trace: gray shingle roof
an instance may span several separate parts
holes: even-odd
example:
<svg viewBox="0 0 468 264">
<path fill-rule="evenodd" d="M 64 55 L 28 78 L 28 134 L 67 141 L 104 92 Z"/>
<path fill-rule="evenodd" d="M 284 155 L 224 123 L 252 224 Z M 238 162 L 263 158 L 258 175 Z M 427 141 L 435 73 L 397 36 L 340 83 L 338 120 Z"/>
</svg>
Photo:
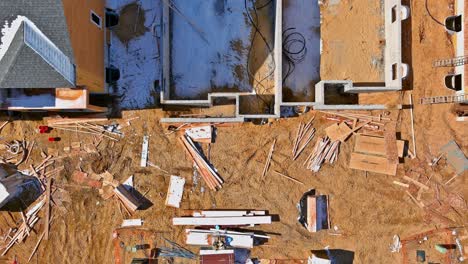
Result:
<svg viewBox="0 0 468 264">
<path fill-rule="evenodd" d="M 67 87 L 73 87 L 76 85 L 66 79 L 35 51 L 25 44 L 24 39 L 24 25 L 22 25 L 16 34 L 7 52 L 0 62 L 0 88 L 44 88 Z M 62 53 L 67 56 L 71 63 L 74 63 L 73 53 L 65 17 L 61 0 L 0 0 L 0 29 L 4 25 L 7 20 L 9 24 L 20 15 L 26 17 L 37 26 L 42 33 L 59 48 Z M 0 31 L 0 40 L 2 35 Z"/>
</svg>

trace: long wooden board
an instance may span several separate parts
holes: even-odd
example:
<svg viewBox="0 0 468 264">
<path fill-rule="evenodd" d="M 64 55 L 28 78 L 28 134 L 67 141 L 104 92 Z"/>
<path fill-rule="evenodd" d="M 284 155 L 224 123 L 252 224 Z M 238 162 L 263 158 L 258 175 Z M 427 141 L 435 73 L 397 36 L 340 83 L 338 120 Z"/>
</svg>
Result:
<svg viewBox="0 0 468 264">
<path fill-rule="evenodd" d="M 382 157 L 369 155 L 358 153 L 351 153 L 350 168 L 355 169 L 373 172 L 385 174 L 390 175 L 396 175 L 397 168 L 397 164 L 392 164 L 388 161 L 386 157 Z"/>
<path fill-rule="evenodd" d="M 308 196 L 307 199 L 307 230 L 310 232 L 317 232 L 317 225 L 316 202 L 316 197 L 312 196 Z"/>
<path fill-rule="evenodd" d="M 385 156 L 387 154 L 386 147 L 385 139 L 380 137 L 367 136 L 363 135 L 358 135 L 356 139 L 355 147 L 354 151 L 367 154 L 372 154 Z M 397 140 L 397 149 L 398 157 L 403 157 L 405 141 L 401 140 Z"/>
</svg>

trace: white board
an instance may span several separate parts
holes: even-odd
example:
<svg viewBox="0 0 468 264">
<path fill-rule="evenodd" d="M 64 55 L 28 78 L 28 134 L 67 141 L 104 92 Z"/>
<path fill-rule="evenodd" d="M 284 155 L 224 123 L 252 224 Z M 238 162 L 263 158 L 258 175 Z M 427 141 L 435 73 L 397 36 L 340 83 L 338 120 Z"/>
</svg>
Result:
<svg viewBox="0 0 468 264">
<path fill-rule="evenodd" d="M 182 199 L 184 188 L 185 183 L 185 179 L 177 176 L 171 175 L 171 178 L 166 198 L 166 203 L 165 201 L 166 206 L 169 206 L 173 207 L 178 208 L 180 207 L 180 203 Z"/>
<path fill-rule="evenodd" d="M 145 167 L 147 166 L 148 154 L 148 150 L 149 138 L 148 136 L 144 136 L 143 139 L 142 149 L 141 156 L 141 160 L 140 165 L 141 167 Z"/>
<path fill-rule="evenodd" d="M 223 226 L 234 226 L 238 225 L 240 226 L 244 225 L 267 224 L 271 224 L 271 216 L 247 216 L 243 217 L 177 217 L 173 218 L 173 225 L 184 225 L 207 226 L 214 226 L 218 225 Z"/>
</svg>

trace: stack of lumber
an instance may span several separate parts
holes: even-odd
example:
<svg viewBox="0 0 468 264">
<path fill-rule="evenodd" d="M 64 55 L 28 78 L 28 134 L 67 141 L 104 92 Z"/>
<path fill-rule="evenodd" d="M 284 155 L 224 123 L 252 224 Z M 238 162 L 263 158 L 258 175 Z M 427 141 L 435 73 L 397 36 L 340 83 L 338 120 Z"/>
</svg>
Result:
<svg viewBox="0 0 468 264">
<path fill-rule="evenodd" d="M 96 123 L 105 121 L 109 120 L 106 118 L 46 118 L 47 126 L 56 129 L 97 136 L 102 136 L 106 138 L 114 141 L 118 141 L 121 136 L 121 134 L 108 129 L 104 125 L 96 124 Z"/>
<path fill-rule="evenodd" d="M 293 144 L 292 155 L 293 160 L 296 160 L 313 138 L 315 134 L 316 130 L 312 127 L 312 123 L 315 117 L 315 115 L 308 123 L 304 124 L 300 122 L 297 133 L 296 137 Z"/>
<path fill-rule="evenodd" d="M 390 175 L 396 175 L 397 171 L 398 159 L 396 163 L 388 154 L 389 147 L 388 138 L 361 135 L 357 135 L 354 151 L 351 155 L 350 168 L 355 169 L 373 172 Z M 393 140 L 396 146 L 394 150 L 396 157 L 403 157 L 405 142 L 401 140 Z"/>
<path fill-rule="evenodd" d="M 306 168 L 314 172 L 318 172 L 320 169 L 323 163 L 327 163 L 332 164 L 336 161 L 339 153 L 339 149 L 340 141 L 332 141 L 327 137 L 318 139 L 314 148 L 313 152 L 309 155 L 304 164 L 305 164 Z"/>
<path fill-rule="evenodd" d="M 378 135 L 383 136 L 383 129 L 386 123 L 391 121 L 391 119 L 387 117 L 382 117 L 382 114 L 375 116 L 349 112 L 347 111 L 338 112 L 320 111 L 326 114 L 323 118 L 327 120 L 348 125 L 352 128 L 354 132 L 358 125 L 357 126 L 358 121 L 364 122 L 360 128 L 362 128 L 366 134 Z"/>
<path fill-rule="evenodd" d="M 3 256 L 16 244 L 23 242 L 25 238 L 29 236 L 35 224 L 38 222 L 39 218 L 37 215 L 41 208 L 45 205 L 46 201 L 46 197 L 32 207 L 28 211 L 26 214 L 22 214 L 23 218 L 22 222 L 13 235 L 11 235 L 9 240 L 5 246 L 2 255 Z"/>
<path fill-rule="evenodd" d="M 199 229 L 186 229 L 186 245 L 207 246 L 213 246 L 214 243 L 219 240 L 225 240 L 228 236 L 230 239 L 229 246 L 236 248 L 253 248 L 254 244 L 254 238 L 257 237 L 266 239 L 270 236 L 258 235 L 252 232 L 233 231 L 227 230 L 211 229 L 207 230 Z"/>
<path fill-rule="evenodd" d="M 217 190 L 218 188 L 222 188 L 223 181 L 217 172 L 209 163 L 206 159 L 202 152 L 193 141 L 190 137 L 186 135 L 181 135 L 180 140 L 185 149 L 195 164 L 197 169 L 201 175 L 208 187 L 212 190 Z"/>
<path fill-rule="evenodd" d="M 212 141 L 213 127 L 209 125 L 201 126 L 193 126 L 192 124 L 192 126 L 185 128 L 185 134 L 188 136 L 194 141 L 202 143 L 212 143 Z"/>
</svg>

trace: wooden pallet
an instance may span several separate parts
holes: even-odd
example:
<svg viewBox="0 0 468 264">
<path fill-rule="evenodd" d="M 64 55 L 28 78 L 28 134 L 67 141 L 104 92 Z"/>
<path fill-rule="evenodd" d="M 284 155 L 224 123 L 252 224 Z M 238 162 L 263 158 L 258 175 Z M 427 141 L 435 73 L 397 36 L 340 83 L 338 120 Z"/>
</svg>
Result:
<svg viewBox="0 0 468 264">
<path fill-rule="evenodd" d="M 433 104 L 452 103 L 457 103 L 464 102 L 468 101 L 468 94 L 464 94 L 462 95 L 440 96 L 420 98 L 420 104 Z"/>
</svg>

